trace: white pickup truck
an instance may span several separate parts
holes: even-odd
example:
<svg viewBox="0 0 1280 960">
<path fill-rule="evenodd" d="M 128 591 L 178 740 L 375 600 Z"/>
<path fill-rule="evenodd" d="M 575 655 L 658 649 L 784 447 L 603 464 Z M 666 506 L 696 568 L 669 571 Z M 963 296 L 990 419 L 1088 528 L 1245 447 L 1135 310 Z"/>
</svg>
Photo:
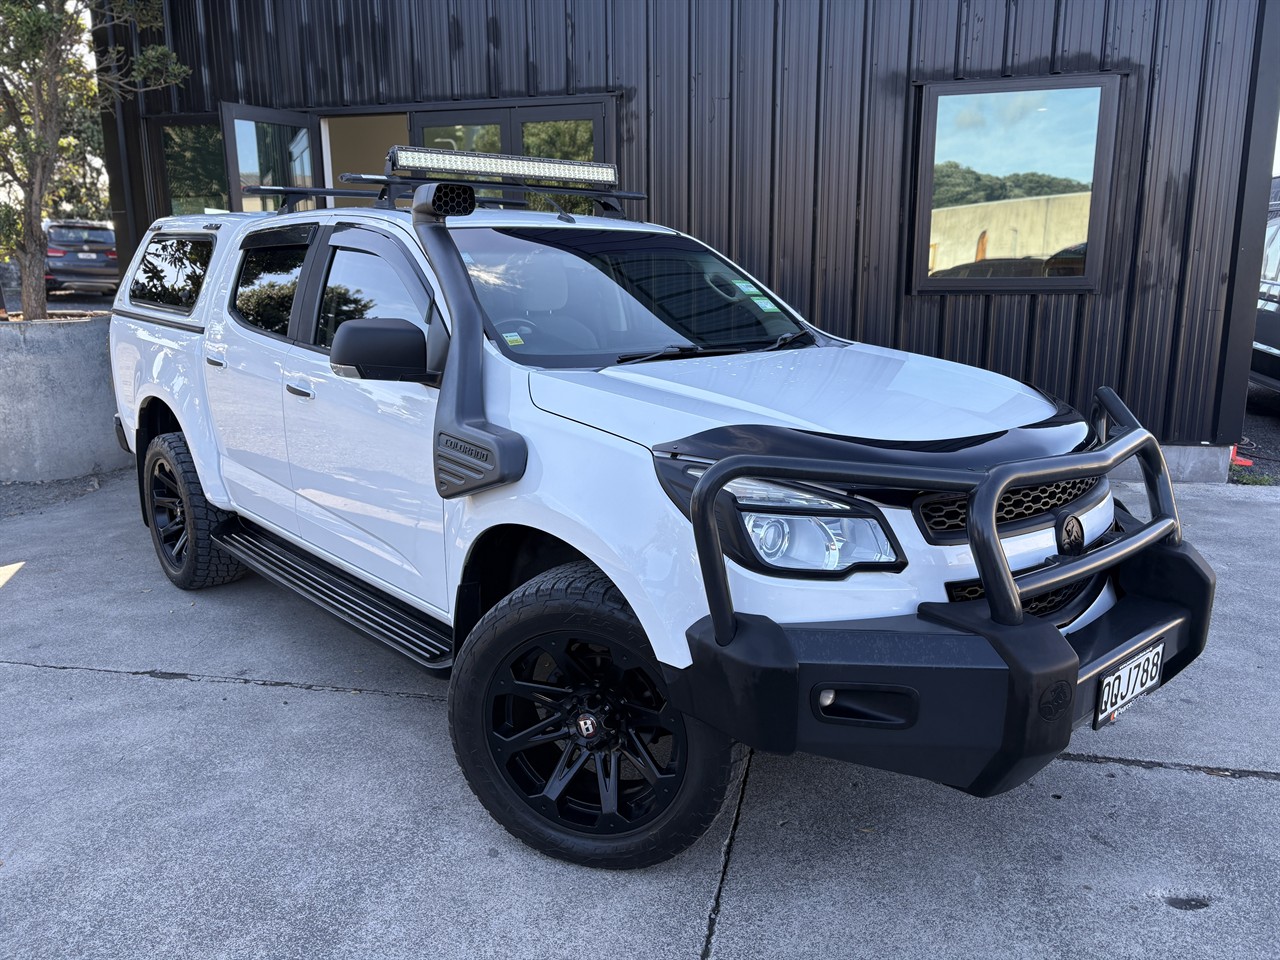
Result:
<svg viewBox="0 0 1280 960">
<path fill-rule="evenodd" d="M 690 236 L 625 217 L 611 166 L 393 147 L 385 175 L 356 177 L 383 190 L 372 206 L 287 212 L 323 190 L 276 189 L 284 213 L 172 217 L 155 222 L 133 260 L 112 309 L 111 344 L 121 444 L 136 455 L 141 510 L 165 574 L 184 590 L 229 583 L 251 570 L 299 593 L 448 681 L 450 730 L 459 762 L 479 801 L 513 834 L 553 857 L 622 869 L 672 857 L 699 837 L 720 809 L 740 748 L 813 753 L 909 774 L 987 797 L 1021 784 L 1065 748 L 1075 727 L 1104 724 L 1197 658 L 1205 643 L 1215 577 L 1182 534 L 1160 447 L 1107 388 L 1087 417 L 1036 389 L 986 371 L 833 337 L 812 326 L 754 277 Z M 1113 498 L 1106 474 L 1132 456 L 1143 466 L 1151 519 L 1137 520 Z M 530 210 L 567 194 L 599 205 L 600 217 Z M 478 201 L 472 176 L 492 181 Z"/>
</svg>

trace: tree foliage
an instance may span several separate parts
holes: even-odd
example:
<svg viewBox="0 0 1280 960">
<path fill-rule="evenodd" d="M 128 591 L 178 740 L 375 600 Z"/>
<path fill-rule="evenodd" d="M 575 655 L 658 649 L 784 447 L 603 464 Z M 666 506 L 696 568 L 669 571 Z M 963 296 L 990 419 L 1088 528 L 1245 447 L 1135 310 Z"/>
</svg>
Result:
<svg viewBox="0 0 1280 960">
<path fill-rule="evenodd" d="M 1036 172 L 1015 173 L 1000 177 L 979 172 L 954 161 L 945 161 L 934 168 L 933 209 L 969 204 L 1023 198 L 1087 192 L 1092 188 L 1090 184 L 1067 178 Z"/>
<path fill-rule="evenodd" d="M 100 217 L 105 211 L 100 186 L 102 138 L 100 113 L 118 98 L 180 82 L 190 73 L 164 45 L 143 45 L 130 56 L 115 46 L 101 52 L 96 76 L 89 59 L 89 25 L 155 27 L 162 22 L 162 0 L 0 0 L 0 175 L 0 198 L 17 210 L 0 216 L 0 244 L 17 254 L 22 275 L 23 310 L 28 318 L 45 313 L 43 274 L 47 243 L 41 222 L 47 215 Z"/>
</svg>

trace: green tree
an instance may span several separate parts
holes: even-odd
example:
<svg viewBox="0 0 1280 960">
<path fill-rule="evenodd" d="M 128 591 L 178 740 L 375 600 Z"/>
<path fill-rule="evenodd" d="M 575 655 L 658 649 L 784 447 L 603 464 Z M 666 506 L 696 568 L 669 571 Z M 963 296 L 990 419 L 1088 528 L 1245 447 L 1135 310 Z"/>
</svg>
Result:
<svg viewBox="0 0 1280 960">
<path fill-rule="evenodd" d="M 1089 192 L 1091 184 L 1067 178 L 1036 172 L 1014 173 L 1000 177 L 980 172 L 954 161 L 946 161 L 935 166 L 932 209 L 962 205 L 989 202 L 1002 200 L 1083 192 Z"/>
<path fill-rule="evenodd" d="M 41 221 L 58 210 L 76 215 L 102 215 L 103 209 L 95 181 L 99 175 L 94 153 L 101 150 L 100 112 L 111 99 L 181 82 L 190 72 L 166 46 L 145 44 L 129 58 L 120 48 L 110 48 L 98 65 L 98 77 L 88 61 L 90 25 L 133 24 L 144 30 L 162 25 L 162 0 L 0 0 L 0 194 L 16 201 L 16 230 L 0 234 L 0 244 L 7 240 L 19 261 L 23 313 L 28 317 L 44 316 L 47 307 L 43 277 L 48 242 Z"/>
</svg>

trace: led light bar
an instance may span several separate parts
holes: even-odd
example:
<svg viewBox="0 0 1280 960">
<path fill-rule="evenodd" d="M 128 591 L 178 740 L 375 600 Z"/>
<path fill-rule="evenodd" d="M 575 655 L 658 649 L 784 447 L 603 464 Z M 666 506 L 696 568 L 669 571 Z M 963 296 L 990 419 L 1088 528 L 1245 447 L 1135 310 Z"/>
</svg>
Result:
<svg viewBox="0 0 1280 960">
<path fill-rule="evenodd" d="M 554 181 L 606 188 L 616 187 L 618 180 L 614 164 L 550 159 L 406 146 L 393 146 L 387 156 L 392 169 L 407 170 L 434 175 L 498 177 L 526 180 Z"/>
</svg>

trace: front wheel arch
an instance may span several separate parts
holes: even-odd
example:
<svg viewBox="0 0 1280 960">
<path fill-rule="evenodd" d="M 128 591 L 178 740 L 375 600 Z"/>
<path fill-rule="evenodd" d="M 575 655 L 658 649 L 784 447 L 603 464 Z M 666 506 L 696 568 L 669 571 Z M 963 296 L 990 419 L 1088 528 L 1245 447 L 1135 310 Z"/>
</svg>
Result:
<svg viewBox="0 0 1280 960">
<path fill-rule="evenodd" d="M 456 590 L 454 609 L 454 654 L 455 658 L 472 631 L 486 613 L 519 587 L 545 572 L 563 564 L 591 560 L 565 540 L 544 531 L 518 524 L 500 524 L 487 529 L 478 536 L 469 549 Z"/>
</svg>

